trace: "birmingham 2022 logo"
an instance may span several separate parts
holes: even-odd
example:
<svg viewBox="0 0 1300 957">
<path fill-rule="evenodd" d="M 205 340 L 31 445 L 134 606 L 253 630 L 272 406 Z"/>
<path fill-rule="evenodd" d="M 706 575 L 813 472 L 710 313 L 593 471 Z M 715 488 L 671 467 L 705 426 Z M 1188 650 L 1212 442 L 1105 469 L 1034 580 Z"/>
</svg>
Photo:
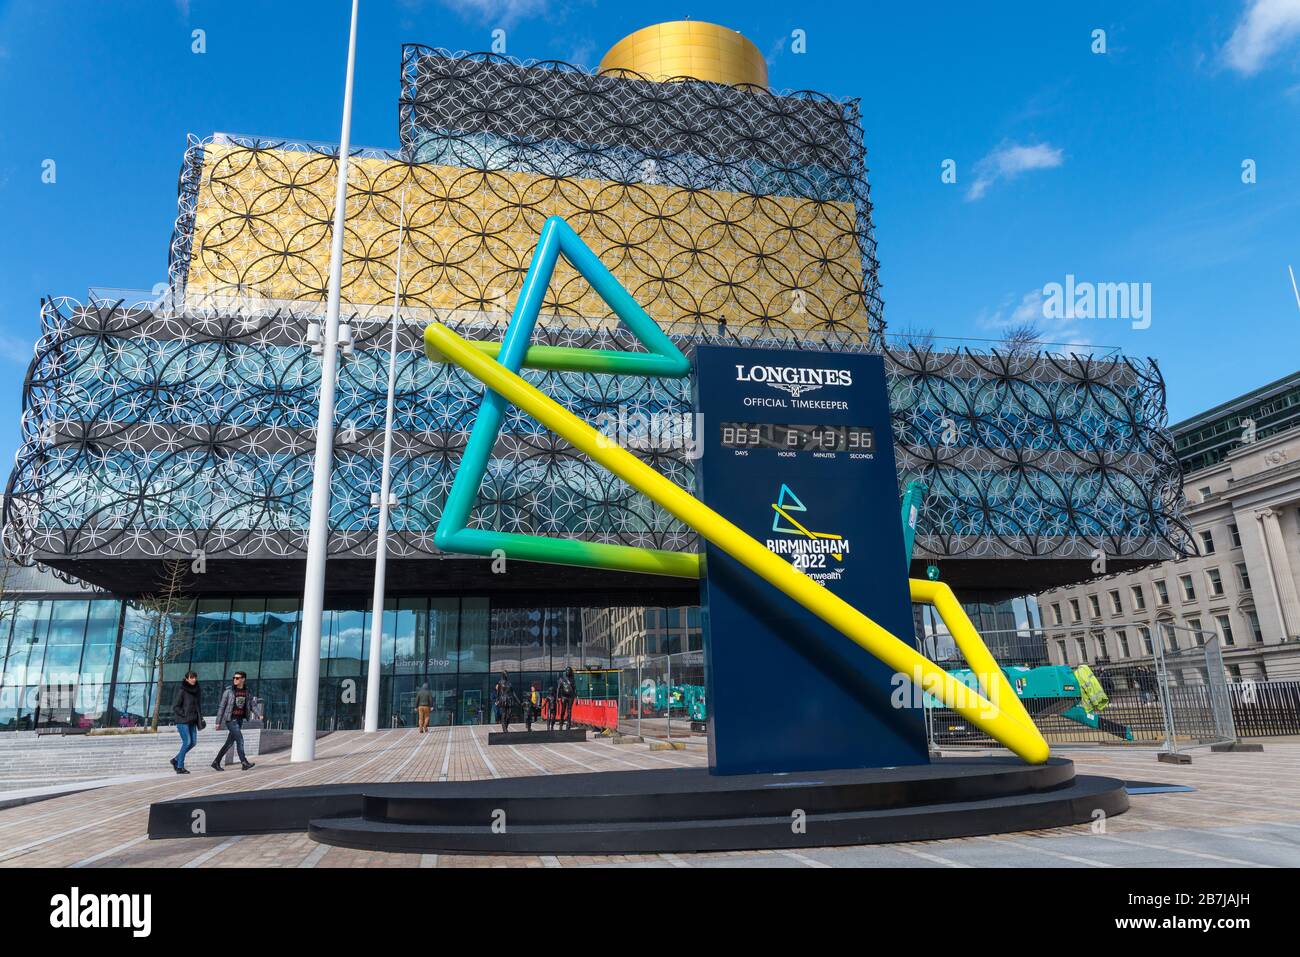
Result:
<svg viewBox="0 0 1300 957">
<path fill-rule="evenodd" d="M 770 504 L 775 513 L 770 530 L 785 537 L 767 539 L 767 547 L 776 554 L 789 557 L 793 566 L 818 581 L 838 580 L 842 576 L 844 559 L 851 549 L 850 540 L 839 533 L 813 530 L 807 527 L 809 509 L 789 486 L 782 483 L 776 501 Z"/>
</svg>

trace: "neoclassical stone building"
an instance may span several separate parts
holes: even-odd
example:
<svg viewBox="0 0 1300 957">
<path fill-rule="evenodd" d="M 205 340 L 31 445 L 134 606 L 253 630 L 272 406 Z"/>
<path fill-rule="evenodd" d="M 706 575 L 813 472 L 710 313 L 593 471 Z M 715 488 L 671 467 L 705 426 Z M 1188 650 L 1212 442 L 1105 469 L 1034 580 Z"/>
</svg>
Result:
<svg viewBox="0 0 1300 957">
<path fill-rule="evenodd" d="M 1038 597 L 1051 659 L 1057 663 L 1120 662 L 1148 657 L 1153 634 L 1162 636 L 1166 646 L 1189 647 L 1198 631 L 1219 636 L 1230 679 L 1300 679 L 1300 372 L 1176 425 L 1171 429 L 1185 470 L 1186 521 L 1195 536 L 1197 555 L 1042 593 Z"/>
</svg>

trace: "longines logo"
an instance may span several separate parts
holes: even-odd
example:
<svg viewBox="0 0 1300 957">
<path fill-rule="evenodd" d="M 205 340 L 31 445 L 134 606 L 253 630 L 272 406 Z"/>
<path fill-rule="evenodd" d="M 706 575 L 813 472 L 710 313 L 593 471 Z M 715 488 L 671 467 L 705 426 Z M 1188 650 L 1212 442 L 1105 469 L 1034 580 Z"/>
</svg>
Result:
<svg viewBox="0 0 1300 957">
<path fill-rule="evenodd" d="M 800 367 L 782 367 L 755 365 L 747 366 L 738 364 L 736 381 L 761 383 L 786 392 L 796 398 L 805 393 L 827 386 L 852 386 L 852 370 L 838 369 L 816 369 Z"/>
</svg>

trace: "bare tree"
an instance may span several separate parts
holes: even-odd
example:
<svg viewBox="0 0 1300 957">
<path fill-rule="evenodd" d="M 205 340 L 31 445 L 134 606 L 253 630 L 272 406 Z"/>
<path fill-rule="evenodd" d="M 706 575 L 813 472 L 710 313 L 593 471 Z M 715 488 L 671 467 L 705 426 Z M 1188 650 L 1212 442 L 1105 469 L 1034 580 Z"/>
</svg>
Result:
<svg viewBox="0 0 1300 957">
<path fill-rule="evenodd" d="M 936 335 L 933 328 L 925 328 L 909 325 L 896 334 L 892 334 L 888 337 L 893 339 L 896 348 L 907 349 L 914 349 L 918 351 L 934 351 L 936 342 Z"/>
<path fill-rule="evenodd" d="M 142 662 L 148 662 L 155 677 L 156 690 L 150 729 L 156 732 L 159 726 L 165 665 L 188 656 L 194 641 L 193 631 L 187 627 L 192 601 L 183 594 L 187 561 L 183 559 L 170 559 L 163 563 L 156 592 L 142 596 L 135 604 L 139 614 L 134 627 L 124 634 L 122 644 Z"/>
<path fill-rule="evenodd" d="M 1034 321 L 1026 321 L 1009 327 L 1003 337 L 1002 341 L 1009 353 L 1016 355 L 1038 351 L 1042 343 L 1043 332 Z"/>
</svg>

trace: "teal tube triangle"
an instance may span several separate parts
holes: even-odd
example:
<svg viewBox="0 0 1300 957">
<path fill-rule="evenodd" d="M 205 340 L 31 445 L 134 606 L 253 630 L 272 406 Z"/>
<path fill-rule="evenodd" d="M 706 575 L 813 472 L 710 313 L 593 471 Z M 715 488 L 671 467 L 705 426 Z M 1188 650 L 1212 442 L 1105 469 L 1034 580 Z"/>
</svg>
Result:
<svg viewBox="0 0 1300 957">
<path fill-rule="evenodd" d="M 504 367 L 517 374 L 524 366 L 640 376 L 684 377 L 690 373 L 690 362 L 564 219 L 553 215 L 544 223 L 517 302 L 499 348 L 483 344 Z M 434 536 L 441 551 L 487 556 L 503 553 L 507 558 L 698 578 L 699 557 L 691 554 L 469 528 L 469 520 L 509 403 L 487 388 Z M 551 278 L 561 254 L 590 285 L 647 351 L 643 353 L 530 346 Z M 430 347 L 430 359 L 441 359 Z"/>
</svg>

